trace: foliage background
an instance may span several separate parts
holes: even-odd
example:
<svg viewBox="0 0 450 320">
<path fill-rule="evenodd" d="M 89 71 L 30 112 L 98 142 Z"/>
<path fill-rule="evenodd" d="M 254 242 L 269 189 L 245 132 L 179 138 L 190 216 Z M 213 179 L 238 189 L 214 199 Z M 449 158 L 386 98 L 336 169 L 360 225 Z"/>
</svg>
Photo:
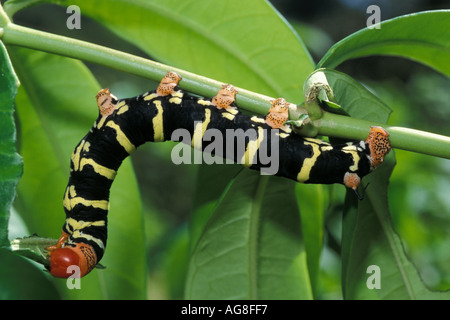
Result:
<svg viewBox="0 0 450 320">
<path fill-rule="evenodd" d="M 183 297 L 184 268 L 180 267 L 186 262 L 188 228 L 187 221 L 194 206 L 198 166 L 174 166 L 170 160 L 171 143 L 145 145 L 131 157 L 136 171 L 144 211 L 149 280 L 148 297 L 166 299 Z M 393 224 L 402 239 L 408 254 L 418 269 L 424 282 L 432 289 L 448 289 L 450 285 L 449 220 L 450 161 L 396 150 L 397 164 L 391 179 L 389 193 Z M 450 136 L 448 93 L 449 79 L 426 67 L 404 59 L 384 57 L 370 57 L 346 62 L 337 68 L 372 88 L 394 111 L 388 123 L 442 134 Z M 330 46 L 344 37 L 364 27 L 367 17 L 365 10 L 369 4 L 365 1 L 322 1 L 318 2 L 272 1 L 273 5 L 284 15 L 303 38 L 315 61 L 319 60 Z M 140 50 L 121 40 L 97 23 L 83 16 L 81 31 L 64 29 L 67 16 L 63 8 L 45 5 L 19 12 L 14 20 L 18 24 L 67 35 L 144 56 Z M 327 216 L 326 245 L 322 255 L 317 298 L 322 299 L 341 298 L 340 247 L 342 216 Z M 95 65 L 87 64 L 102 87 L 109 87 L 118 97 L 132 96 L 148 90 L 152 85 L 142 79 Z M 380 6 L 383 20 L 408 13 L 431 9 L 446 8 L 446 1 L 410 1 L 406 3 L 391 1 L 374 1 Z M 32 230 L 19 229 L 10 233 L 10 238 L 29 234 Z M 344 199 L 343 190 L 336 190 L 336 199 Z M 14 227 L 20 225 L 14 216 L 10 224 Z"/>
</svg>

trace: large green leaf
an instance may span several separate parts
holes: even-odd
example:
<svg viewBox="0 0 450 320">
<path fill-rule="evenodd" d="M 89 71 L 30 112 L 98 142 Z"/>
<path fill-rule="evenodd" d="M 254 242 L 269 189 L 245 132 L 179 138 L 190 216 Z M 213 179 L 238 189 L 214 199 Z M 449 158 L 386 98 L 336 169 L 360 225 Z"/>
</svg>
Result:
<svg viewBox="0 0 450 320">
<path fill-rule="evenodd" d="M 203 229 L 218 203 L 221 197 L 225 194 L 230 182 L 238 173 L 244 169 L 242 166 L 236 164 L 232 165 L 215 164 L 211 165 L 202 164 L 199 169 L 197 176 L 196 187 L 196 192 L 189 226 L 190 230 L 190 246 L 192 251 L 200 237 Z M 216 178 L 220 176 L 220 180 Z"/>
<path fill-rule="evenodd" d="M 156 0 L 137 0 L 132 2 L 124 0 L 109 0 L 73 1 L 56 1 L 63 5 L 78 5 L 83 15 L 89 16 L 110 29 L 118 35 L 132 43 L 157 60 L 205 76 L 274 97 L 282 96 L 291 101 L 298 101 L 301 97 L 301 87 L 305 78 L 313 69 L 312 59 L 300 39 L 286 22 L 267 1 L 253 0 L 242 1 L 236 0 L 211 1 L 207 0 L 186 0 L 181 2 L 177 0 L 160 1 Z"/>
<path fill-rule="evenodd" d="M 365 28 L 349 36 L 332 46 L 319 63 L 316 68 L 333 68 L 345 61 L 349 59 L 373 55 L 389 55 L 398 56 L 411 59 L 427 65 L 448 76 L 450 76 L 450 35 L 449 21 L 450 19 L 450 10 L 439 10 L 435 11 L 429 11 L 411 14 L 384 21 L 380 24 L 380 29 L 371 29 Z"/>
<path fill-rule="evenodd" d="M 0 300 L 25 300 L 34 299 L 43 300 L 48 299 L 52 300 L 61 298 L 55 285 L 50 281 L 46 275 L 39 270 L 32 262 L 9 251 L 4 249 L 0 249 L 0 274 L 2 275 L 0 278 Z"/>
<path fill-rule="evenodd" d="M 417 271 L 406 255 L 401 240 L 392 226 L 388 202 L 388 184 L 391 173 L 395 165 L 395 158 L 392 150 L 384 164 L 362 180 L 364 185 L 370 184 L 366 191 L 366 198 L 362 201 L 358 201 L 352 191 L 348 191 L 343 225 L 342 254 L 342 286 L 345 299 L 428 299 L 445 298 L 449 295 L 429 291 L 422 282 Z M 391 110 L 370 91 L 345 74 L 333 70 L 321 69 L 316 71 L 308 78 L 307 85 L 319 82 L 330 86 L 333 92 L 335 101 L 352 117 L 383 123 L 387 121 Z M 373 265 L 378 266 L 381 271 L 381 289 L 370 289 L 366 282 L 372 274 L 366 271 Z"/>
<path fill-rule="evenodd" d="M 324 215 L 328 201 L 327 190 L 323 185 L 310 185 L 298 183 L 295 186 L 295 192 L 300 212 L 302 225 L 303 240 L 307 258 L 308 272 L 309 272 L 312 289 L 316 295 L 320 268 L 320 258 L 322 253 L 324 237 Z"/>
<path fill-rule="evenodd" d="M 16 140 L 16 130 L 13 116 L 14 104 L 14 98 L 16 94 L 19 83 L 13 70 L 6 50 L 2 42 L 0 42 L 0 113 L 0 207 L 0 246 L 9 246 L 8 235 L 8 222 L 11 205 L 15 196 L 15 189 L 22 173 L 22 162 L 20 157 L 16 152 L 15 142 Z"/>
<path fill-rule="evenodd" d="M 370 186 L 367 191 L 365 200 L 356 205 L 354 197 L 348 201 L 343 225 L 343 272 L 342 276 L 344 299 L 393 299 L 400 300 L 411 299 L 415 300 L 430 299 L 450 299 L 450 291 L 444 292 L 434 292 L 429 290 L 422 281 L 416 268 L 406 255 L 404 246 L 399 236 L 394 230 L 390 217 L 388 201 L 388 182 L 395 164 L 395 158 L 391 154 L 382 166 L 377 169 L 377 176 L 369 177 Z M 379 288 L 372 286 L 378 284 Z M 374 265 L 376 269 L 371 269 Z"/>
<path fill-rule="evenodd" d="M 25 165 L 25 172 L 19 185 L 18 210 L 32 233 L 37 233 L 41 236 L 57 238 L 60 234 L 65 215 L 62 207 L 62 197 L 68 180 L 70 157 L 74 147 L 89 130 L 98 113 L 95 101 L 95 95 L 99 86 L 86 67 L 78 61 L 19 48 L 11 48 L 12 60 L 23 86 L 17 97 L 16 102 L 20 123 L 20 143 Z M 65 298 L 102 299 L 146 298 L 146 264 L 141 210 L 139 194 L 133 171 L 129 161 L 124 161 L 111 190 L 111 200 L 108 227 L 109 231 L 108 246 L 101 263 L 106 266 L 106 270 L 96 270 L 81 280 L 81 290 L 67 290 L 64 281 L 54 280 L 61 284 L 61 290 Z"/>
<path fill-rule="evenodd" d="M 190 299 L 308 299 L 312 297 L 305 252 L 302 247 L 301 226 L 293 188 L 294 182 L 279 177 L 262 176 L 252 170 L 244 170 L 234 179 L 214 211 L 198 241 L 191 258 L 187 280 L 185 298 Z"/>
</svg>

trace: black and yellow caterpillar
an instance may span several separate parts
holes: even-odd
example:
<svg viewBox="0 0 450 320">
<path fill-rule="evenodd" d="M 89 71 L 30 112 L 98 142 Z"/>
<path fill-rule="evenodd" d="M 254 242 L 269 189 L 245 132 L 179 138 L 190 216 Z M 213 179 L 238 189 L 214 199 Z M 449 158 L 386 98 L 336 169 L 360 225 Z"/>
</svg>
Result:
<svg viewBox="0 0 450 320">
<path fill-rule="evenodd" d="M 106 89 L 100 91 L 97 96 L 99 116 L 88 133 L 77 145 L 71 157 L 70 176 L 63 200 L 66 217 L 61 237 L 55 246 L 48 247 L 50 264 L 49 270 L 53 276 L 66 278 L 72 275 L 66 271 L 71 264 L 79 267 L 81 277 L 90 272 L 104 255 L 107 239 L 107 218 L 110 188 L 122 161 L 140 145 L 148 141 L 159 142 L 172 139 L 176 130 L 184 130 L 192 138 L 189 142 L 194 147 L 232 160 L 252 169 L 264 171 L 268 166 L 266 155 L 276 155 L 279 162 L 273 174 L 304 183 L 316 183 L 323 184 L 340 183 L 356 191 L 362 178 L 383 162 L 384 157 L 390 149 L 387 131 L 379 127 L 372 127 L 368 139 L 364 141 L 335 145 L 316 139 L 302 137 L 292 132 L 290 127 L 284 123 L 288 120 L 289 104 L 282 98 L 274 100 L 268 114 L 264 118 L 242 114 L 235 106 L 235 96 L 237 92 L 231 85 L 224 85 L 215 97 L 209 100 L 191 95 L 179 90 L 178 84 L 181 79 L 176 73 L 168 72 L 159 85 L 157 89 L 132 98 L 118 100 Z M 223 140 L 221 144 L 206 135 L 211 128 L 215 130 L 215 137 L 222 135 Z"/>
</svg>

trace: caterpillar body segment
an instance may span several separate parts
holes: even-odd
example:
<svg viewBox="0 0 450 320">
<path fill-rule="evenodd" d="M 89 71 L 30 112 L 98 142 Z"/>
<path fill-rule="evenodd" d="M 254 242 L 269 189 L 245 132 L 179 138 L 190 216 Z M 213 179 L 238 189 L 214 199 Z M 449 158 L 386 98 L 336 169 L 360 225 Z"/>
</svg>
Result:
<svg viewBox="0 0 450 320">
<path fill-rule="evenodd" d="M 273 174 L 304 183 L 315 183 L 326 184 L 339 183 L 356 190 L 362 178 L 379 165 L 390 148 L 387 133 L 381 128 L 373 128 L 367 140 L 335 145 L 316 139 L 302 137 L 292 132 L 285 123 L 288 115 L 288 105 L 284 99 L 275 100 L 269 113 L 265 118 L 243 114 L 235 107 L 235 96 L 237 92 L 231 85 L 224 85 L 213 99 L 198 98 L 179 90 L 178 83 L 182 77 L 169 72 L 156 89 L 133 98 L 117 99 L 107 90 L 101 90 L 98 95 L 99 116 L 91 129 L 76 147 L 71 157 L 70 176 L 63 200 L 66 217 L 61 238 L 56 246 L 49 247 L 51 264 L 50 271 L 54 276 L 69 277 L 63 271 L 71 263 L 80 266 L 82 276 L 88 273 L 102 258 L 107 244 L 107 215 L 109 208 L 109 191 L 122 161 L 139 146 L 146 142 L 179 141 L 205 152 L 225 158 L 265 174 Z M 277 163 L 268 163 L 268 158 Z"/>
</svg>

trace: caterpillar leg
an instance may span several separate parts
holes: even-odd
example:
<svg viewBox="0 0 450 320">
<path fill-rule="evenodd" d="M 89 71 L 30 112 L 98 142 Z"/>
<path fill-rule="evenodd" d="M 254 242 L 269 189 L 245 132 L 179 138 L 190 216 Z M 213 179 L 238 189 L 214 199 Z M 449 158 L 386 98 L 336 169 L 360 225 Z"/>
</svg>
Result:
<svg viewBox="0 0 450 320">
<path fill-rule="evenodd" d="M 391 149 L 391 146 L 389 140 L 389 134 L 384 128 L 376 126 L 372 126 L 368 137 L 365 142 L 368 144 L 370 152 L 370 157 L 371 167 L 374 169 L 383 163 L 384 158 Z"/>
<path fill-rule="evenodd" d="M 369 184 L 366 185 L 363 189 L 362 195 L 358 192 L 357 188 L 361 182 L 361 178 L 355 173 L 351 173 L 347 172 L 344 177 L 344 185 L 349 188 L 350 188 L 354 191 L 356 195 L 359 200 L 363 200 L 364 198 L 364 193 Z"/>
<path fill-rule="evenodd" d="M 63 278 L 67 278 L 73 275 L 77 268 L 69 269 L 77 266 L 80 273 L 76 276 L 83 277 L 93 269 L 97 263 L 97 256 L 92 246 L 82 243 L 70 244 L 66 244 L 69 235 L 63 231 L 61 236 L 55 246 L 50 246 L 46 248 L 50 253 L 49 261 L 50 263 L 49 271 L 54 277 Z"/>
<path fill-rule="evenodd" d="M 281 129 L 286 132 L 290 132 L 290 129 L 288 125 L 285 125 L 286 121 L 288 121 L 289 117 L 289 103 L 283 98 L 279 98 L 271 101 L 271 106 L 268 113 L 265 118 L 265 122 L 273 129 Z"/>
<path fill-rule="evenodd" d="M 181 76 L 174 72 L 169 71 L 161 81 L 157 88 L 156 93 L 160 96 L 166 96 L 171 94 L 175 92 L 177 89 L 178 84 L 180 80 L 182 80 Z"/>
<path fill-rule="evenodd" d="M 115 109 L 117 102 L 117 98 L 110 92 L 108 88 L 104 89 L 102 89 L 97 93 L 96 97 L 99 110 L 100 114 L 104 117 L 108 116 L 108 115 L 112 114 Z"/>
<path fill-rule="evenodd" d="M 62 233 L 59 239 L 58 240 L 56 245 L 47 247 L 46 250 L 51 251 L 61 248 L 66 242 L 69 237 L 69 234 L 65 233 L 67 232 L 62 231 Z"/>
<path fill-rule="evenodd" d="M 224 84 L 216 96 L 212 98 L 211 103 L 219 109 L 228 109 L 234 105 L 235 101 L 235 96 L 238 92 L 233 86 L 228 84 Z"/>
</svg>

